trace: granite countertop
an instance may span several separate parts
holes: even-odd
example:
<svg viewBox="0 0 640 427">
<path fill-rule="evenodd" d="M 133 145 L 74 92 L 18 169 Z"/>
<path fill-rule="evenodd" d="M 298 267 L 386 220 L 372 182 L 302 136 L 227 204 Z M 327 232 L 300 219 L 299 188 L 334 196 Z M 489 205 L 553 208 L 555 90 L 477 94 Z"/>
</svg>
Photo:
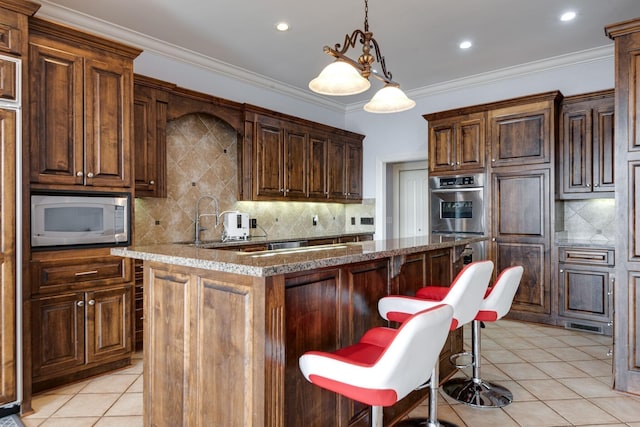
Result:
<svg viewBox="0 0 640 427">
<path fill-rule="evenodd" d="M 334 235 L 304 236 L 299 237 L 277 238 L 271 238 L 263 236 L 252 236 L 245 240 L 234 240 L 222 241 L 218 240 L 212 241 L 204 241 L 199 244 L 200 247 L 213 249 L 218 248 L 229 248 L 263 244 L 294 241 L 310 241 L 320 239 L 335 239 L 347 237 L 367 235 L 374 235 L 374 232 L 355 232 L 353 233 L 345 233 Z M 178 244 L 187 244 L 194 243 L 191 241 L 189 242 L 181 242 Z"/>
<path fill-rule="evenodd" d="M 556 246 L 569 247 L 585 248 L 589 248 L 608 249 L 615 250 L 615 242 L 611 240 L 593 240 L 570 238 L 556 238 L 555 241 Z"/>
<path fill-rule="evenodd" d="M 263 277 L 366 261 L 389 257 L 463 245 L 488 239 L 483 236 L 434 235 L 410 238 L 370 241 L 303 247 L 299 248 L 252 252 L 244 252 L 197 247 L 187 244 L 170 244 L 120 248 L 111 248 L 111 254 L 113 255 L 177 265 L 259 277 Z"/>
</svg>

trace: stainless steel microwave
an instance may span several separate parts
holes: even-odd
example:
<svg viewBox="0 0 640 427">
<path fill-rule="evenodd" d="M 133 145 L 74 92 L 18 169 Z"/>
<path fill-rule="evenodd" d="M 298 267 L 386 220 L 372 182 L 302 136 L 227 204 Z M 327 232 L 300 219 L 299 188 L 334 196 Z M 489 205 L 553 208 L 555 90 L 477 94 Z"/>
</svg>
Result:
<svg viewBox="0 0 640 427">
<path fill-rule="evenodd" d="M 127 193 L 63 193 L 33 194 L 31 198 L 31 246 L 35 248 L 49 248 L 79 246 L 127 246 L 130 242 L 130 205 L 131 195 Z"/>
</svg>

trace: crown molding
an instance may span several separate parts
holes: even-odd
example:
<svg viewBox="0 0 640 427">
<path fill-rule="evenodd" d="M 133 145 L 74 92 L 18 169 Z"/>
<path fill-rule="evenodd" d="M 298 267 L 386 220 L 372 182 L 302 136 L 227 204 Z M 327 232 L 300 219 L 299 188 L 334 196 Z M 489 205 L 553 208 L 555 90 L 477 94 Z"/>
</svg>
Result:
<svg viewBox="0 0 640 427">
<path fill-rule="evenodd" d="M 45 0 L 41 0 L 42 6 L 36 16 L 53 20 L 123 42 L 164 57 L 186 63 L 264 89 L 277 92 L 293 98 L 338 112 L 345 113 L 361 110 L 366 101 L 345 105 L 290 85 L 176 45 L 171 44 L 149 36 L 68 8 L 53 4 Z M 407 91 L 407 95 L 416 100 L 438 94 L 487 84 L 583 63 L 593 62 L 613 58 L 614 54 L 614 46 L 608 45 L 500 69 L 452 80 Z"/>
<path fill-rule="evenodd" d="M 42 0 L 42 6 L 36 16 L 75 27 L 104 37 L 111 38 L 124 43 L 132 45 L 146 51 L 220 74 L 260 88 L 281 93 L 281 94 L 339 112 L 345 113 L 345 105 L 300 89 L 291 85 L 267 77 L 216 59 L 201 54 L 183 47 L 169 43 L 92 16 L 64 7 L 50 3 L 46 0 Z"/>
<path fill-rule="evenodd" d="M 533 74 L 571 66 L 583 63 L 596 62 L 614 58 L 614 44 L 608 45 L 553 57 L 487 72 L 448 81 L 407 91 L 407 95 L 415 100 L 443 93 L 484 85 L 504 80 L 522 77 Z M 361 110 L 365 102 L 348 104 L 347 113 Z"/>
</svg>

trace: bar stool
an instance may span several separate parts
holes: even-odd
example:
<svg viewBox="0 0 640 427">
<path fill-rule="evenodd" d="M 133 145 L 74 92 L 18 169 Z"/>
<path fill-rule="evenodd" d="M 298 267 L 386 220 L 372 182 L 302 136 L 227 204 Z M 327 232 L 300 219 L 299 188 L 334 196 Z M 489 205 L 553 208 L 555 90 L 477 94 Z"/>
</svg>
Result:
<svg viewBox="0 0 640 427">
<path fill-rule="evenodd" d="M 480 327 L 482 322 L 494 322 L 505 316 L 509 311 L 523 274 L 523 267 L 515 266 L 504 269 L 497 279 L 494 286 L 488 289 L 487 294 L 481 304 L 480 309 L 472 324 L 472 358 L 473 374 L 472 378 L 455 378 L 448 381 L 443 385 L 443 390 L 450 396 L 456 400 L 474 407 L 502 407 L 512 403 L 513 395 L 509 390 L 502 386 L 482 380 L 480 376 L 481 354 L 480 355 L 481 342 Z M 451 357 L 452 362 L 459 356 L 466 355 L 461 353 Z M 456 365 L 459 369 L 468 365 Z"/>
<path fill-rule="evenodd" d="M 416 297 L 402 296 L 390 296 L 381 298 L 378 303 L 378 309 L 381 316 L 389 321 L 402 322 L 413 313 L 444 303 L 452 306 L 454 311 L 450 330 L 454 330 L 472 321 L 476 317 L 482 300 L 487 290 L 493 270 L 493 261 L 485 260 L 470 263 L 463 268 L 448 288 L 442 287 L 438 294 L 442 301 L 429 300 L 419 296 L 421 289 L 416 293 Z M 397 426 L 418 425 L 425 425 L 430 427 L 445 426 L 455 427 L 455 424 L 437 420 L 437 397 L 439 385 L 439 365 L 437 361 L 431 373 L 429 404 L 429 419 L 411 419 L 400 422 Z"/>
<path fill-rule="evenodd" d="M 453 314 L 452 306 L 441 304 L 419 312 L 408 318 L 400 328 L 376 327 L 367 331 L 358 343 L 332 352 L 308 351 L 299 358 L 299 365 L 303 374 L 308 381 L 318 386 L 371 406 L 371 427 L 383 427 L 383 407 L 392 405 L 414 390 L 418 385 L 428 380 L 429 372 L 437 361 L 446 339 Z"/>
</svg>

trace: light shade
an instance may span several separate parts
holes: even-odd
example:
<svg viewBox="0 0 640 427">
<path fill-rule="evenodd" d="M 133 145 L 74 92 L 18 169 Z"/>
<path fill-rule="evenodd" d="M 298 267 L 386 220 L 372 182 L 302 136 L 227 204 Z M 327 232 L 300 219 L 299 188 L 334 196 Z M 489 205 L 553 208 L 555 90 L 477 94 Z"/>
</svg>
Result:
<svg viewBox="0 0 640 427">
<path fill-rule="evenodd" d="M 368 103 L 364 105 L 364 110 L 373 113 L 393 113 L 408 110 L 414 107 L 416 103 L 407 97 L 405 93 L 396 85 L 390 84 L 386 84 L 383 88 L 378 91 Z"/>
<path fill-rule="evenodd" d="M 351 65 L 341 60 L 337 60 L 324 68 L 318 76 L 309 83 L 309 88 L 313 91 L 320 94 L 336 96 L 342 96 L 359 94 L 369 89 L 370 85 L 369 80 L 363 77 L 358 70 Z"/>
</svg>

